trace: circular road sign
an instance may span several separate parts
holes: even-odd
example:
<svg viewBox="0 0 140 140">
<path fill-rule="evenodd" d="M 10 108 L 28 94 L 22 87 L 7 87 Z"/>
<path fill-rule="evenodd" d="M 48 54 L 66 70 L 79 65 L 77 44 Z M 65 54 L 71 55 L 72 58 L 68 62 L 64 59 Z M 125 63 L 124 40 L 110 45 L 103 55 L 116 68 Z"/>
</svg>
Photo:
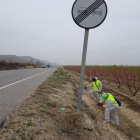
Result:
<svg viewBox="0 0 140 140">
<path fill-rule="evenodd" d="M 107 6 L 105 1 L 103 0 L 76 0 L 73 5 L 72 10 L 72 15 L 73 19 L 77 25 L 83 28 L 90 29 L 95 28 L 102 24 L 105 19 L 107 15 Z"/>
</svg>

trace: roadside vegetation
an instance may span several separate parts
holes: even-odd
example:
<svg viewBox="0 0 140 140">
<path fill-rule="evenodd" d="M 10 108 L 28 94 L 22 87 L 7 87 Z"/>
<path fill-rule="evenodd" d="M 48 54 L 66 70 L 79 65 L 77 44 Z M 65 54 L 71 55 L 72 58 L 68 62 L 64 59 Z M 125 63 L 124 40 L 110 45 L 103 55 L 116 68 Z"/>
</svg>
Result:
<svg viewBox="0 0 140 140">
<path fill-rule="evenodd" d="M 17 69 L 30 68 L 36 68 L 42 66 L 39 64 L 35 64 L 27 62 L 29 63 L 23 63 L 8 61 L 0 60 L 0 70 L 10 70 Z"/>
<path fill-rule="evenodd" d="M 87 139 L 90 140 L 101 140 L 105 139 L 110 140 L 127 140 L 125 139 L 140 140 L 140 127 L 139 127 L 127 117 L 125 115 L 120 109 L 119 113 L 120 125 L 119 127 L 115 127 L 111 124 L 107 125 L 101 122 L 104 118 L 104 112 L 103 114 L 104 109 L 100 107 L 94 111 L 93 109 L 96 105 L 98 103 L 97 100 L 93 100 L 89 98 L 88 91 L 84 91 L 83 95 L 82 108 L 82 112 L 77 112 L 78 89 L 79 83 L 79 75 L 69 71 L 63 69 L 59 69 L 54 72 L 52 76 L 51 76 L 45 81 L 38 88 L 23 104 L 16 108 L 16 110 L 11 113 L 7 119 L 7 120 L 3 127 L 0 131 L 0 140 L 20 140 L 24 139 L 29 140 L 83 140 Z M 85 80 L 83 84 L 89 84 L 89 81 Z M 105 90 L 108 90 L 114 94 L 117 94 L 111 90 L 106 88 Z M 124 96 L 124 105 L 129 104 L 130 100 L 126 104 Z M 129 110 L 137 112 L 128 106 Z"/>
</svg>

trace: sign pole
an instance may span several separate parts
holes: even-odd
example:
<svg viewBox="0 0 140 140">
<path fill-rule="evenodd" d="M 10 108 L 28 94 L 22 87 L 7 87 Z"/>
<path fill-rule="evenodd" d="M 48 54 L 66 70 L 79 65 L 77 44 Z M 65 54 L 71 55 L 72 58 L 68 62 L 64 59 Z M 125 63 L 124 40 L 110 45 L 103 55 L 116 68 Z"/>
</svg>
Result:
<svg viewBox="0 0 140 140">
<path fill-rule="evenodd" d="M 99 26 L 103 23 L 106 18 L 107 14 L 107 6 L 105 0 L 75 0 L 74 4 L 73 4 L 71 12 L 72 12 L 72 17 L 75 23 L 80 27 L 85 29 L 84 43 L 83 48 L 82 60 L 81 69 L 80 77 L 79 90 L 78 98 L 77 111 L 81 111 L 81 106 L 83 90 L 83 85 L 85 69 L 86 57 L 88 41 L 89 29 L 91 29 L 95 28 Z"/>
<path fill-rule="evenodd" d="M 87 49 L 88 41 L 89 29 L 85 29 L 85 34 L 84 39 L 83 50 L 82 59 L 81 70 L 80 79 L 79 88 L 78 101 L 77 110 L 80 111 L 81 111 L 81 105 L 82 99 L 83 89 L 83 85 L 84 77 L 85 69 L 86 57 Z"/>
</svg>

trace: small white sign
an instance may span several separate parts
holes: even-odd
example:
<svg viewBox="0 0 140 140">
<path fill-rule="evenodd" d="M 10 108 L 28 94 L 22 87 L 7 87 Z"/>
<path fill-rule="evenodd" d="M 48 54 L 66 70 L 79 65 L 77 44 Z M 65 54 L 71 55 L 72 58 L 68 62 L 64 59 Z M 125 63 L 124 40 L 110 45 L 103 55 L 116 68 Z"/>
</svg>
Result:
<svg viewBox="0 0 140 140">
<path fill-rule="evenodd" d="M 72 10 L 72 15 L 73 19 L 77 25 L 83 28 L 89 29 L 94 28 L 95 28 L 100 25 L 102 24 L 105 19 L 107 15 L 107 6 L 104 0 L 76 0 L 73 5 Z"/>
</svg>

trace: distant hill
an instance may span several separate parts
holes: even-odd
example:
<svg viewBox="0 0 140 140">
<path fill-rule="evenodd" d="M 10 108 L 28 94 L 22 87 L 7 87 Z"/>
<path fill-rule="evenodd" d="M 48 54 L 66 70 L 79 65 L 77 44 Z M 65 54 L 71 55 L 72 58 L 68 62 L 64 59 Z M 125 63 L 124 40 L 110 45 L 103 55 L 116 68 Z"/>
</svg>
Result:
<svg viewBox="0 0 140 140">
<path fill-rule="evenodd" d="M 26 60 L 31 63 L 35 63 L 39 62 L 45 65 L 49 64 L 54 67 L 56 66 L 57 67 L 62 67 L 62 65 L 60 65 L 55 62 L 50 62 L 45 60 L 37 59 L 34 58 L 30 56 L 20 56 L 21 58 Z"/>
<path fill-rule="evenodd" d="M 62 66 L 54 62 L 50 62 L 45 60 L 37 59 L 30 56 L 23 56 L 9 55 L 0 55 L 0 60 L 10 61 L 24 63 L 29 63 L 27 62 L 32 63 L 44 65 L 42 64 L 46 65 L 49 64 L 54 67 L 62 67 Z"/>
<path fill-rule="evenodd" d="M 42 60 L 33 58 L 34 57 L 28 56 L 20 56 L 21 58 L 31 63 L 44 64 L 45 64 Z"/>
<path fill-rule="evenodd" d="M 22 58 L 15 55 L 0 55 L 0 60 L 10 61 L 14 62 L 27 63 L 29 62 L 27 61 L 24 59 L 22 59 Z"/>
<path fill-rule="evenodd" d="M 36 59 L 30 56 L 20 56 L 21 58 L 31 63 L 36 63 L 45 64 L 46 65 L 51 63 L 45 60 Z"/>
</svg>

